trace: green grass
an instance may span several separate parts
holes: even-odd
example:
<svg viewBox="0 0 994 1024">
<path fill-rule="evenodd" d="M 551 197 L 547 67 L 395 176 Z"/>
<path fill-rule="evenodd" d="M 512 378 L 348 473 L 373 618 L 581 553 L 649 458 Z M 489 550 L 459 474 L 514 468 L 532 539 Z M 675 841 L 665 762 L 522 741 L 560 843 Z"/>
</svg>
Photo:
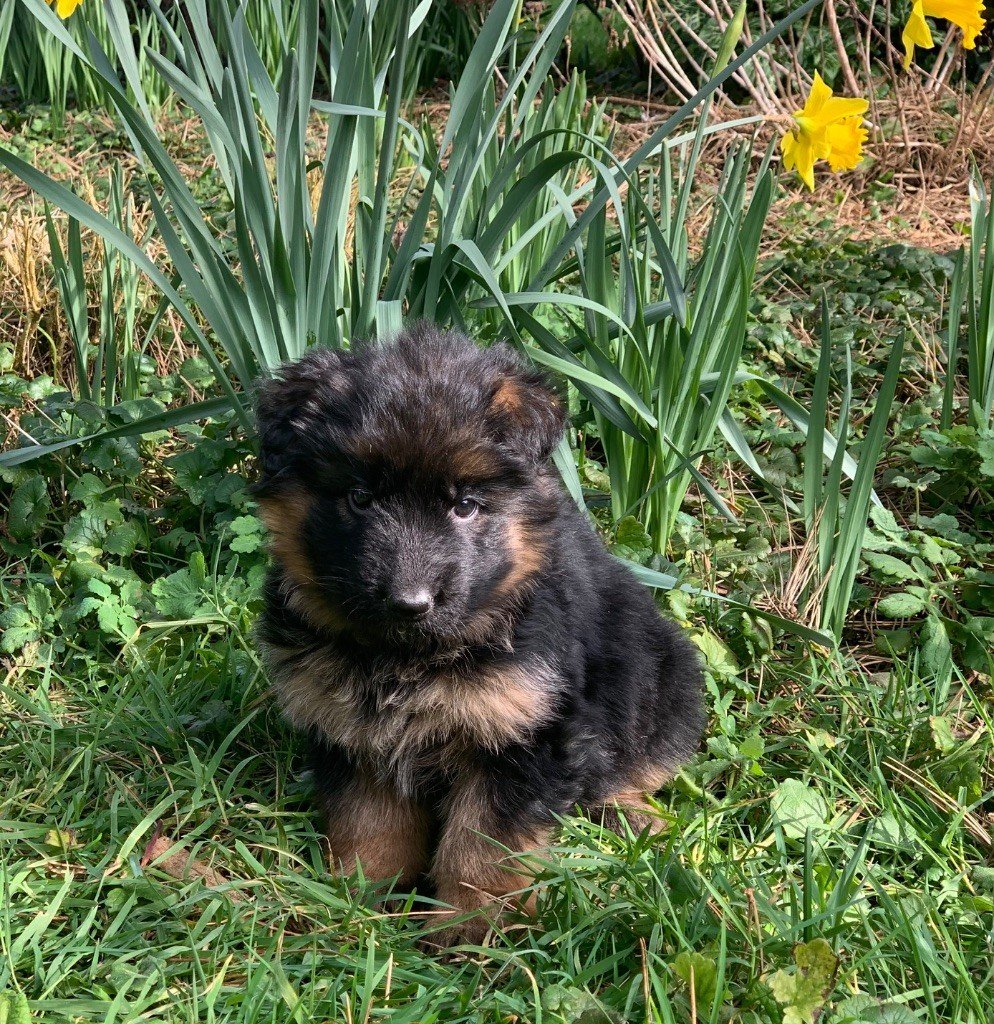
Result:
<svg viewBox="0 0 994 1024">
<path fill-rule="evenodd" d="M 44 1020 L 388 1020 L 393 1021 L 688 1020 L 690 990 L 675 970 L 697 953 L 697 1020 L 780 1020 L 767 978 L 792 966 L 795 945 L 825 938 L 838 958 L 837 975 L 825 993 L 838 1021 L 854 992 L 888 1002 L 888 1011 L 851 1020 L 986 1021 L 992 1011 L 994 876 L 980 864 L 989 852 L 971 831 L 984 812 L 967 812 L 948 797 L 951 755 L 937 748 L 928 716 L 955 714 L 956 731 L 990 728 L 990 710 L 958 679 L 949 690 L 903 666 L 885 679 L 864 674 L 848 661 L 796 657 L 712 678 L 717 704 L 707 748 L 662 803 L 665 828 L 657 838 L 622 841 L 579 819 L 567 821 L 562 845 L 538 869 L 539 919 L 512 924 L 484 950 L 467 948 L 448 961 L 419 949 L 425 925 L 371 889 L 331 877 L 308 804 L 295 741 L 272 706 L 247 634 L 248 613 L 211 636 L 81 662 L 89 669 L 69 674 L 41 663 L 11 671 L 2 690 L 0 861 L 4 908 L 0 915 L 0 985 L 17 983 Z M 145 861 L 146 847 L 160 834 L 224 876 L 223 885 L 183 880 Z M 586 1017 L 554 1008 L 563 991 L 591 994 Z"/>
</svg>

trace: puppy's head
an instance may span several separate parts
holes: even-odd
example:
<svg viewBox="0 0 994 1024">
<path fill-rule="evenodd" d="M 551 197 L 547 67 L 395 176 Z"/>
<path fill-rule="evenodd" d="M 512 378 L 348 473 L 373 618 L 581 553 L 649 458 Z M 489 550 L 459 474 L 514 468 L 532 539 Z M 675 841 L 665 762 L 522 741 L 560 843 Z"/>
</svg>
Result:
<svg viewBox="0 0 994 1024">
<path fill-rule="evenodd" d="M 520 597 L 541 570 L 546 544 L 543 528 L 554 514 L 559 496 L 546 464 L 565 427 L 564 408 L 544 380 L 505 345 L 483 350 L 465 338 L 420 325 L 389 346 L 370 346 L 348 354 L 318 348 L 261 386 L 257 408 L 262 470 L 258 493 L 289 603 L 314 625 L 382 642 L 451 644 L 470 639 Z"/>
</svg>

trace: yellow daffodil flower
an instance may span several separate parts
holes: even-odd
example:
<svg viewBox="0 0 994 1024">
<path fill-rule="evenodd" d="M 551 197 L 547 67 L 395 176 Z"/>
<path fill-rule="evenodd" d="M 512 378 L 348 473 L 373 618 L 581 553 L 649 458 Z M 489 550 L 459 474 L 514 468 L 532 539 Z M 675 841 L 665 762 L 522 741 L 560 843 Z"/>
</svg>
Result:
<svg viewBox="0 0 994 1024">
<path fill-rule="evenodd" d="M 966 49 L 974 49 L 978 35 L 984 28 L 984 0 L 915 0 L 911 13 L 902 35 L 902 41 L 905 48 L 904 67 L 908 68 L 912 63 L 916 46 L 926 49 L 931 48 L 934 43 L 927 17 L 947 19 L 963 31 L 962 45 Z"/>
<path fill-rule="evenodd" d="M 786 170 L 795 170 L 810 190 L 814 190 L 814 165 L 818 160 L 826 159 L 834 171 L 856 168 L 862 156 L 862 146 L 868 136 L 862 125 L 862 116 L 868 108 L 868 102 L 863 99 L 836 97 L 816 71 L 811 89 L 803 109 L 793 114 L 794 125 L 783 137 L 780 144 Z"/>
<path fill-rule="evenodd" d="M 60 18 L 65 19 L 69 18 L 81 4 L 83 0 L 56 0 L 56 12 Z"/>
</svg>

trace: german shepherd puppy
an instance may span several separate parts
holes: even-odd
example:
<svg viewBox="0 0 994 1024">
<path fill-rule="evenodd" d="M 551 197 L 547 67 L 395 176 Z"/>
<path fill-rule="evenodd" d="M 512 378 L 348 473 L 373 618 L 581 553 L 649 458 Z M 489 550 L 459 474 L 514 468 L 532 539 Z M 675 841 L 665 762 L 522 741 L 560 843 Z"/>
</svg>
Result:
<svg viewBox="0 0 994 1024">
<path fill-rule="evenodd" d="M 580 806 L 596 814 L 622 812 L 640 828 L 647 795 L 657 790 L 695 750 L 703 728 L 699 665 L 693 647 L 671 622 L 660 618 L 648 591 L 604 548 L 548 463 L 567 423 L 563 405 L 544 378 L 503 344 L 483 350 L 464 337 L 419 324 L 391 345 L 365 347 L 349 353 L 317 348 L 261 386 L 257 408 L 261 445 L 260 507 L 271 536 L 272 558 L 260 644 L 287 717 L 311 736 L 313 769 L 334 861 L 345 875 L 360 867 L 367 879 L 397 879 L 404 888 L 424 878 L 453 913 L 439 943 L 482 939 L 494 910 L 526 882 L 516 855 L 546 846 L 560 816 Z"/>
</svg>

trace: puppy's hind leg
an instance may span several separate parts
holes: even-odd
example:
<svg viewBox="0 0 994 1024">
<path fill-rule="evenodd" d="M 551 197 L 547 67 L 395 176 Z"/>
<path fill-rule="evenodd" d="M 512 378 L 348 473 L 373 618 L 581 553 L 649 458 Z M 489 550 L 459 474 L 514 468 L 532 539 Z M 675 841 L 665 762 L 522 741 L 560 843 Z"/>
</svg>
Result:
<svg viewBox="0 0 994 1024">
<path fill-rule="evenodd" d="M 630 833 L 636 837 L 647 829 L 653 834 L 658 833 L 665 826 L 649 799 L 671 778 L 673 773 L 661 767 L 654 766 L 638 772 L 601 800 L 583 807 L 584 814 L 592 821 L 623 837 Z"/>
</svg>

